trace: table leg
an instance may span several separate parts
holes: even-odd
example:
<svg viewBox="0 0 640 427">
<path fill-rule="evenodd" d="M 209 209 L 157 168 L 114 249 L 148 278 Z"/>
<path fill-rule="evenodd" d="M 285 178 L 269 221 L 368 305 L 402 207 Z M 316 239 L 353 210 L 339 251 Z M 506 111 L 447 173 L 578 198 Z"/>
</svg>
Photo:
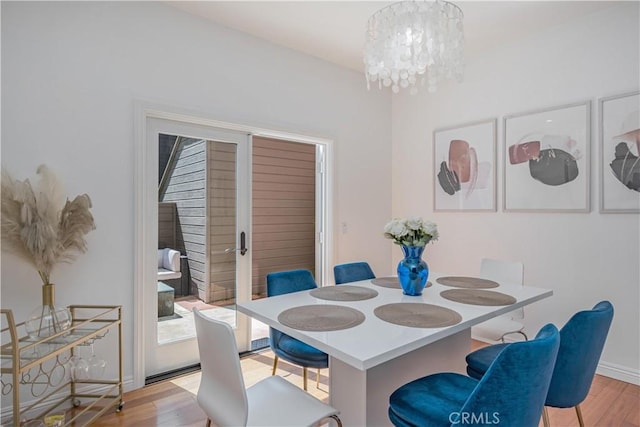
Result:
<svg viewBox="0 0 640 427">
<path fill-rule="evenodd" d="M 464 359 L 470 351 L 471 339 L 470 329 L 468 329 L 417 349 L 364 371 L 355 368 L 333 357 L 329 361 L 329 388 L 330 404 L 340 410 L 340 417 L 345 427 L 374 427 L 391 425 L 387 415 L 389 396 L 399 387 L 415 379 L 437 372 L 453 372 L 464 373 L 466 365 Z"/>
</svg>

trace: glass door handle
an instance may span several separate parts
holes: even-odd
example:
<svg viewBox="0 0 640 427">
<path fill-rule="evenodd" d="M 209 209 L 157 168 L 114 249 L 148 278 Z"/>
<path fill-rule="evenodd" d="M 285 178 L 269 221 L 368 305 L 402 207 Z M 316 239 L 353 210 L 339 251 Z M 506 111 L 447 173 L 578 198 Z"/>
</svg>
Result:
<svg viewBox="0 0 640 427">
<path fill-rule="evenodd" d="M 241 255 L 245 255 L 248 249 L 246 246 L 246 235 L 244 231 L 240 233 L 240 243 L 241 247 L 239 248 L 228 248 L 224 250 L 224 253 L 229 253 L 239 251 Z"/>
</svg>

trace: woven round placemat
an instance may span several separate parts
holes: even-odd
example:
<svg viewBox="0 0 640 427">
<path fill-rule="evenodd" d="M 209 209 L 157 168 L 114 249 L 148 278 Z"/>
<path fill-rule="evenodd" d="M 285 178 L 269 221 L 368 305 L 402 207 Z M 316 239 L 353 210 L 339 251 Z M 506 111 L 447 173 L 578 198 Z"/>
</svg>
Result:
<svg viewBox="0 0 640 427">
<path fill-rule="evenodd" d="M 282 324 L 298 330 L 311 331 L 332 331 L 346 329 L 356 326 L 364 322 L 365 318 L 364 314 L 355 309 L 348 307 L 333 305 L 306 305 L 285 310 L 279 314 L 278 321 Z"/>
<path fill-rule="evenodd" d="M 379 318 L 387 322 L 403 326 L 422 328 L 437 328 L 449 326 L 460 323 L 462 319 L 461 315 L 455 311 L 447 308 L 435 305 L 422 303 L 393 303 L 378 307 L 374 310 L 374 314 Z"/>
<path fill-rule="evenodd" d="M 450 276 L 445 277 L 441 277 L 435 280 L 439 283 L 446 286 L 456 287 L 458 288 L 477 289 L 485 289 L 498 287 L 500 285 L 496 282 L 491 280 L 479 278 L 472 277 Z"/>
<path fill-rule="evenodd" d="M 401 289 L 401 286 L 397 277 L 382 277 L 376 278 L 371 280 L 371 283 L 375 285 L 388 288 Z M 432 282 L 428 281 L 425 288 L 432 286 Z"/>
<path fill-rule="evenodd" d="M 509 295 L 500 292 L 474 289 L 452 289 L 443 291 L 439 294 L 444 298 L 453 301 L 471 305 L 492 306 L 510 305 L 516 302 L 515 298 Z"/>
<path fill-rule="evenodd" d="M 310 291 L 310 295 L 316 298 L 335 301 L 356 301 L 370 299 L 375 297 L 379 294 L 376 290 L 360 286 L 346 285 L 339 285 L 335 286 L 330 286 L 314 289 Z"/>
</svg>

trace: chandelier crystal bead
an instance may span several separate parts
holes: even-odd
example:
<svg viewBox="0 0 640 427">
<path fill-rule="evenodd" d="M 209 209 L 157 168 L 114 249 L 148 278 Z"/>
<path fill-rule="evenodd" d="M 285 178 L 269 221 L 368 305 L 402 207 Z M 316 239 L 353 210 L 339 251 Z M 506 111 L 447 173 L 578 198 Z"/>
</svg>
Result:
<svg viewBox="0 0 640 427">
<path fill-rule="evenodd" d="M 417 93 L 417 84 L 427 85 L 429 92 L 435 91 L 439 82 L 446 79 L 462 80 L 464 68 L 464 55 L 463 14 L 460 8 L 454 4 L 443 0 L 433 1 L 403 1 L 389 5 L 372 15 L 367 23 L 366 40 L 364 50 L 365 73 L 368 89 L 372 82 L 378 82 L 379 88 L 391 86 L 393 92 L 398 93 L 401 88 L 409 88 L 412 94 Z"/>
</svg>

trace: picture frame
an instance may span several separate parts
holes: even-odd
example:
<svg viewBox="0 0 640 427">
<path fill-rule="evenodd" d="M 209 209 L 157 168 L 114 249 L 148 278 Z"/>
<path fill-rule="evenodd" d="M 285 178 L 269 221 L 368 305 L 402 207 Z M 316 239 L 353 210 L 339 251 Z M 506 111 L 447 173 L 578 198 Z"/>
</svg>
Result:
<svg viewBox="0 0 640 427">
<path fill-rule="evenodd" d="M 485 120 L 434 130 L 433 135 L 433 159 L 434 181 L 433 189 L 434 211 L 496 211 L 496 138 L 497 117 Z"/>
<path fill-rule="evenodd" d="M 503 211 L 508 212 L 590 212 L 590 202 L 591 100 L 517 114 L 504 117 L 503 176 Z"/>
<path fill-rule="evenodd" d="M 640 213 L 640 91 L 635 91 L 599 99 L 599 135 L 600 213 Z"/>
</svg>

